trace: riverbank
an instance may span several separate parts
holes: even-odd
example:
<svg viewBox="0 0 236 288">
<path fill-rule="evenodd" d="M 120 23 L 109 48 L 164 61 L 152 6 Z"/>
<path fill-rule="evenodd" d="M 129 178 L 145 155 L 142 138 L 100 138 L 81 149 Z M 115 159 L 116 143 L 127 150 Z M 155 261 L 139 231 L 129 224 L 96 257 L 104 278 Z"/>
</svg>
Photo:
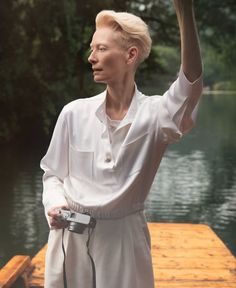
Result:
<svg viewBox="0 0 236 288">
<path fill-rule="evenodd" d="M 231 90 L 233 91 L 216 90 L 212 90 L 204 89 L 203 94 L 204 95 L 235 95 L 236 97 L 236 91 Z"/>
</svg>

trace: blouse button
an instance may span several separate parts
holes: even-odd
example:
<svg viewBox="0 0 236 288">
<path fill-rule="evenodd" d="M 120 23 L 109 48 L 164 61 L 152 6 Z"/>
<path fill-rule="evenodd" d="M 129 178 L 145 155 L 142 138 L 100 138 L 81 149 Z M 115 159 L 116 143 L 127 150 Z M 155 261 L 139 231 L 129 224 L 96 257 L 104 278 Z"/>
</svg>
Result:
<svg viewBox="0 0 236 288">
<path fill-rule="evenodd" d="M 106 153 L 105 162 L 109 163 L 109 161 L 110 163 L 112 159 L 111 158 L 111 154 L 110 153 Z"/>
</svg>

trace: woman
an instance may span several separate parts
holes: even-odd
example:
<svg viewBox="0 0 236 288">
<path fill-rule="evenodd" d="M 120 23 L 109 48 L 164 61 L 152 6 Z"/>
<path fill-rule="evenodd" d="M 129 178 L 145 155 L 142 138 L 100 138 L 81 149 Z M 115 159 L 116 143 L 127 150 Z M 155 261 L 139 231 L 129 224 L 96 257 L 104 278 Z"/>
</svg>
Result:
<svg viewBox="0 0 236 288">
<path fill-rule="evenodd" d="M 164 95 L 148 97 L 139 92 L 135 84 L 135 73 L 139 65 L 150 54 L 151 42 L 147 26 L 140 18 L 128 13 L 117 13 L 113 11 L 103 11 L 98 14 L 96 20 L 96 30 L 91 41 L 91 53 L 88 59 L 92 66 L 95 82 L 107 84 L 106 91 L 94 97 L 76 100 L 66 105 L 59 116 L 48 151 L 40 164 L 44 171 L 43 182 L 44 186 L 43 201 L 49 224 L 51 228 L 46 259 L 45 287 L 56 287 L 107 288 L 154 288 L 154 283 L 150 249 L 150 238 L 145 218 L 143 214 L 144 203 L 163 155 L 169 143 L 178 141 L 182 135 L 191 129 L 195 119 L 198 101 L 202 91 L 202 67 L 192 1 L 182 0 L 175 0 L 174 3 L 180 29 L 181 41 L 181 66 L 178 78 Z M 92 232 L 87 227 L 82 235 L 63 229 L 68 223 L 59 220 L 58 207 L 91 215 L 96 221 L 96 225 Z M 64 247 L 61 247 L 62 239 Z"/>
</svg>

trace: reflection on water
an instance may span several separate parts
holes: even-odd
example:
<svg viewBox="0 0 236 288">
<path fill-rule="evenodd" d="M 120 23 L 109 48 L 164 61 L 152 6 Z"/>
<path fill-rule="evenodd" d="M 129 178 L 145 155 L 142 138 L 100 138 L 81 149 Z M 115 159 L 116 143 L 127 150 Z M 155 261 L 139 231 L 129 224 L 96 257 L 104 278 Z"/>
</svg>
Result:
<svg viewBox="0 0 236 288">
<path fill-rule="evenodd" d="M 186 220 L 185 218 L 187 215 L 190 221 L 194 221 L 196 210 L 200 208 L 202 203 L 207 196 L 206 192 L 209 186 L 209 178 L 206 169 L 206 160 L 204 159 L 204 155 L 202 151 L 194 151 L 190 154 L 186 155 L 180 155 L 175 151 L 169 151 L 163 160 L 162 165 L 155 179 L 152 190 L 147 202 L 147 213 L 150 218 L 160 221 L 181 221 L 181 219 Z"/>
<path fill-rule="evenodd" d="M 149 219 L 153 221 L 174 222 L 206 223 L 216 230 L 225 230 L 230 223 L 235 223 L 236 213 L 236 172 L 230 186 L 222 189 L 218 192 L 222 194 L 218 197 L 212 195 L 211 171 L 203 152 L 204 151 L 194 151 L 188 155 L 182 156 L 175 151 L 169 151 L 163 161 L 159 172 L 155 179 L 152 189 L 147 201 L 147 215 Z M 232 238 L 236 236 L 234 231 L 232 231 Z M 227 171 L 220 171 L 224 173 Z"/>
<path fill-rule="evenodd" d="M 40 219 L 43 211 L 42 209 L 41 202 L 42 187 L 41 186 L 41 174 L 38 170 L 31 174 L 28 170 L 20 173 L 19 177 L 19 181 L 18 185 L 14 189 L 12 204 L 11 215 L 10 220 L 9 227 L 13 241 L 12 244 L 17 246 L 19 244 L 23 241 L 25 250 L 34 250 L 35 244 L 40 239 L 41 225 Z"/>
<path fill-rule="evenodd" d="M 170 146 L 162 162 L 146 204 L 146 213 L 149 221 L 170 222 L 206 223 L 214 229 L 236 256 L 236 136 L 234 132 L 236 101 L 234 96 L 224 96 L 204 96 L 200 110 L 198 124 L 192 133 L 186 136 L 180 143 Z M 41 202 L 42 185 L 41 181 L 42 173 L 39 169 L 39 160 L 43 153 L 34 149 L 27 151 L 21 148 L 12 150 L 6 149 L 0 152 L 1 161 L 0 166 L 0 187 L 1 191 L 0 212 L 0 227 L 1 231 L 0 244 L 0 265 L 4 264 L 13 254 L 26 254 L 33 255 L 46 242 L 48 230 Z"/>
</svg>

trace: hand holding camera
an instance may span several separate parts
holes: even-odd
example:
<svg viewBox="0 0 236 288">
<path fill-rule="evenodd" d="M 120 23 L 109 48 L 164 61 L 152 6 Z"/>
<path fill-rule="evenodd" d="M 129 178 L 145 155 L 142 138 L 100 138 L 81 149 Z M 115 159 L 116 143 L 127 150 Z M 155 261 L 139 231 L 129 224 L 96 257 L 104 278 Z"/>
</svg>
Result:
<svg viewBox="0 0 236 288">
<path fill-rule="evenodd" d="M 57 207 L 52 209 L 47 213 L 50 217 L 50 223 L 53 228 L 58 229 L 64 228 L 68 227 L 68 230 L 75 233 L 82 234 L 84 231 L 86 227 L 91 228 L 95 228 L 96 224 L 96 220 L 88 214 L 79 213 L 71 211 L 66 207 Z M 63 208 L 67 208 L 68 209 L 63 209 Z"/>
<path fill-rule="evenodd" d="M 50 225 L 52 229 L 62 229 L 68 227 L 68 222 L 64 221 L 63 222 L 60 216 L 59 218 L 59 210 L 63 209 L 65 211 L 69 211 L 69 208 L 66 206 L 56 206 L 58 207 L 54 207 L 48 211 L 49 221 Z"/>
</svg>

